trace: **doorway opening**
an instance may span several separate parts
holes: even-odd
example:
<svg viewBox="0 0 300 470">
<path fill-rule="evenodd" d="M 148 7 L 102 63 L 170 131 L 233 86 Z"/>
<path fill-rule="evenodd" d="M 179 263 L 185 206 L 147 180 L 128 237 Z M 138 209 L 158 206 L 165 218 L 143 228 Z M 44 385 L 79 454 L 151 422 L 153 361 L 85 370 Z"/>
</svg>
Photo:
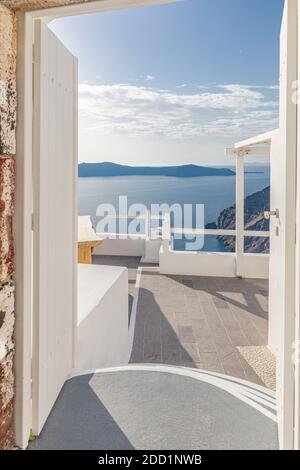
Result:
<svg viewBox="0 0 300 470">
<path fill-rule="evenodd" d="M 89 259 L 93 249 L 94 266 L 86 265 L 81 278 L 84 295 L 84 308 L 88 307 L 87 314 L 81 314 L 82 336 L 74 317 L 76 306 L 76 288 L 70 286 L 69 297 L 73 307 L 66 303 L 59 307 L 72 312 L 69 323 L 62 326 L 58 319 L 53 325 L 54 339 L 53 347 L 68 345 L 67 365 L 58 381 L 62 384 L 50 396 L 47 381 L 43 382 L 38 379 L 36 393 L 42 398 L 38 407 L 39 417 L 36 428 L 38 434 L 57 395 L 67 377 L 76 370 L 76 345 L 83 344 L 88 357 L 94 359 L 99 321 L 99 312 L 110 312 L 121 317 L 108 315 L 107 331 L 96 353 L 110 362 L 112 350 L 105 340 L 113 338 L 123 357 L 113 360 L 123 363 L 135 354 L 131 362 L 145 364 L 145 358 L 156 364 L 161 363 L 177 365 L 190 368 L 200 368 L 254 382 L 254 374 L 246 358 L 238 355 L 236 342 L 242 343 L 239 333 L 249 343 L 249 330 L 256 334 L 260 342 L 266 329 L 267 291 L 264 281 L 252 282 L 235 279 L 236 259 L 235 253 L 198 251 L 186 252 L 175 246 L 174 237 L 165 237 L 165 233 L 175 235 L 177 230 L 164 211 L 163 223 L 157 226 L 155 234 L 147 215 L 143 214 L 141 226 L 148 227 L 144 237 L 130 238 L 130 244 L 123 244 L 122 236 L 116 239 L 108 236 L 103 242 L 103 232 L 97 230 L 90 214 L 80 214 L 90 219 L 81 220 L 84 235 L 80 242 Z M 50 159 L 45 158 L 45 166 L 42 170 L 35 165 L 38 201 L 48 191 L 47 204 L 41 206 L 34 204 L 34 230 L 38 226 L 44 234 L 39 233 L 38 245 L 39 255 L 34 258 L 34 263 L 38 262 L 37 281 L 40 287 L 38 295 L 34 293 L 38 316 L 34 326 L 41 334 L 42 328 L 47 333 L 48 327 L 41 316 L 45 298 L 42 294 L 42 287 L 53 300 L 50 292 L 51 282 L 56 279 L 52 286 L 55 292 L 56 282 L 64 283 L 64 272 L 57 267 L 51 248 L 59 246 L 54 234 L 48 233 L 42 219 L 36 219 L 36 207 L 42 214 L 41 207 L 53 215 L 57 214 L 67 226 L 73 238 L 66 261 L 74 268 L 77 245 L 77 225 L 75 176 L 77 168 L 73 161 L 71 188 L 54 177 L 58 168 L 46 166 Z M 62 142 L 67 142 L 67 136 L 54 113 L 49 114 L 52 124 L 45 127 L 44 114 L 34 114 L 40 124 L 38 139 L 33 142 L 40 149 L 43 142 L 50 146 L 54 143 L 49 136 L 52 131 L 61 136 Z M 33 354 L 38 363 L 40 377 L 46 372 L 40 357 L 46 353 L 46 365 L 56 375 L 58 359 L 52 352 L 60 349 L 46 349 L 40 335 Z M 207 227 L 207 223 L 198 233 L 194 226 L 188 227 L 195 239 L 204 235 L 221 238 L 235 237 L 237 227 L 229 228 Z M 57 89 L 51 101 L 47 94 L 50 88 L 38 89 L 36 81 L 35 89 L 44 100 L 45 109 L 50 109 L 51 103 L 61 103 Z M 56 184 L 71 193 L 69 219 L 65 218 L 68 197 L 60 199 L 55 191 Z M 40 38 L 44 27 L 44 45 L 51 48 L 47 27 L 42 21 L 36 20 L 36 33 L 40 27 Z M 39 58 L 59 64 L 59 53 L 43 55 L 41 46 Z M 41 268 L 41 257 L 46 255 L 45 264 L 57 273 L 49 278 Z M 52 74 L 52 65 L 46 80 L 64 90 L 64 85 Z M 222 337 L 217 345 L 213 335 L 206 334 L 222 327 Z M 76 133 L 73 102 L 68 123 Z M 96 363 L 85 362 L 80 365 L 81 370 L 97 369 Z M 48 301 L 44 319 L 49 319 L 49 308 L 58 314 L 58 309 Z M 227 353 L 220 362 L 220 344 L 225 351 L 224 342 L 226 337 Z M 125 254 L 130 253 L 129 266 L 124 261 L 124 252 L 120 254 L 125 245 Z M 69 278 L 75 286 L 77 269 L 73 270 Z M 56 253 L 60 262 L 67 255 L 64 250 Z M 132 250 L 138 250 L 139 254 L 134 253 L 134 258 L 144 258 L 142 264 L 133 259 Z M 45 77 L 42 66 L 40 72 L 40 82 L 45 84 Z M 139 330 L 144 332 L 142 346 L 140 339 L 136 334 Z M 65 341 L 63 336 L 56 335 L 57 331 L 66 333 L 69 339 Z M 72 82 L 76 84 L 76 74 L 73 69 Z M 128 314 L 129 318 L 129 337 L 125 337 L 124 332 L 128 333 Z M 132 297 L 128 309 L 128 292 Z M 60 241 L 62 247 L 70 238 Z M 131 270 L 128 283 L 128 272 L 123 265 Z M 213 344 L 204 344 L 207 337 Z M 57 198 L 56 211 L 52 203 Z M 208 270 L 212 265 L 218 272 Z M 206 272 L 199 271 L 199 263 Z M 228 277 L 228 285 L 221 279 Z M 68 336 L 71 324 L 73 334 Z M 47 394 L 43 392 L 42 385 L 47 389 Z M 90 339 L 95 333 L 95 343 Z M 45 141 L 40 140 L 44 131 Z M 52 175 L 53 187 L 49 183 Z M 261 344 L 245 346 L 267 346 Z M 40 183 L 48 181 L 48 186 Z M 105 324 L 101 318 L 101 328 Z M 195 334 L 197 321 L 199 328 Z M 113 365 L 107 363 L 99 367 Z M 218 230 L 227 232 L 217 234 Z M 149 336 L 144 334 L 148 328 Z M 59 42 L 55 46 L 62 48 Z M 206 350 L 200 351 L 201 345 Z M 37 60 L 35 49 L 35 65 Z M 246 376 L 246 368 L 250 375 Z"/>
</svg>

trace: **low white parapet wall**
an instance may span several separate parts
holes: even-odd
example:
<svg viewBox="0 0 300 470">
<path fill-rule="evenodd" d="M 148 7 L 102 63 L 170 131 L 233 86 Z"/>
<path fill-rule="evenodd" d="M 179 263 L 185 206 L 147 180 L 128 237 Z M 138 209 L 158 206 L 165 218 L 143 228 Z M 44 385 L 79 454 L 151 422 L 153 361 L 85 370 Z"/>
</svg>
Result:
<svg viewBox="0 0 300 470">
<path fill-rule="evenodd" d="M 147 238 L 145 242 L 145 253 L 142 259 L 142 262 L 147 263 L 159 263 L 159 257 L 160 249 L 162 245 L 162 240 L 158 238 L 156 239 L 151 239 Z"/>
<path fill-rule="evenodd" d="M 110 238 L 104 234 L 96 234 L 103 239 L 102 244 L 95 249 L 94 252 L 95 255 L 125 256 L 136 256 L 143 257 L 145 254 L 145 243 L 146 237 L 141 235 L 133 238 Z"/>
<path fill-rule="evenodd" d="M 242 277 L 246 278 L 261 279 L 269 279 L 269 254 L 248 254 L 244 254 L 240 262 L 242 263 Z"/>
<path fill-rule="evenodd" d="M 75 368 L 78 373 L 85 371 L 118 366 L 127 364 L 129 359 L 128 314 L 128 272 L 126 268 L 112 266 L 84 265 L 78 264 L 78 312 Z"/>
<path fill-rule="evenodd" d="M 185 275 L 221 277 L 235 277 L 236 273 L 236 259 L 235 254 L 229 253 L 216 253 L 194 252 L 175 251 L 171 250 L 164 252 L 161 248 L 159 260 L 160 271 L 162 274 Z"/>
<path fill-rule="evenodd" d="M 159 265 L 161 274 L 218 277 L 236 277 L 236 253 L 194 252 L 189 252 L 169 250 L 165 251 L 161 247 L 159 258 Z M 248 254 L 243 256 L 242 262 L 243 264 L 242 277 L 247 278 L 268 279 L 269 275 L 269 255 Z"/>
<path fill-rule="evenodd" d="M 94 255 L 127 256 L 141 257 L 144 262 L 155 263 L 159 263 L 159 253 L 162 242 L 159 238 L 150 239 L 144 235 L 137 235 L 124 238 L 114 235 L 102 234 L 96 233 L 103 240 L 100 246 L 96 247 L 94 251 Z"/>
</svg>

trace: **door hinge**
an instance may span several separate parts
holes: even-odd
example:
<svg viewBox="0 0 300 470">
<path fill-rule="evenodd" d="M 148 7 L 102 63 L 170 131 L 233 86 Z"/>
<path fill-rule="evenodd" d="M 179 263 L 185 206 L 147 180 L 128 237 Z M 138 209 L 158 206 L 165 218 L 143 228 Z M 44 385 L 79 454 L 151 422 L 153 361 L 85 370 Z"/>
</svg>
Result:
<svg viewBox="0 0 300 470">
<path fill-rule="evenodd" d="M 32 44 L 32 62 L 34 65 L 35 61 L 35 46 L 36 45 Z"/>
<path fill-rule="evenodd" d="M 31 226 L 33 232 L 34 230 L 34 215 L 32 212 L 31 219 Z"/>
</svg>

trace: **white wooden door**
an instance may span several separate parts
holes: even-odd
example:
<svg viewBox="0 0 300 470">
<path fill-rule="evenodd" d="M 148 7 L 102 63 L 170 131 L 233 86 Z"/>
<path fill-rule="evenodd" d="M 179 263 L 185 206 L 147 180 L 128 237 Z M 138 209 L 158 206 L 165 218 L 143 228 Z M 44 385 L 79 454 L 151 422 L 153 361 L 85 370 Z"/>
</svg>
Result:
<svg viewBox="0 0 300 470">
<path fill-rule="evenodd" d="M 296 163 L 297 141 L 297 107 L 292 100 L 293 88 L 297 79 L 297 0 L 286 0 L 281 32 L 280 85 L 280 114 L 279 135 L 273 139 L 271 151 L 272 176 L 271 183 L 271 210 L 278 210 L 279 217 L 271 217 L 270 298 L 270 321 L 276 324 L 269 342 L 277 355 L 277 391 L 279 436 L 281 448 L 288 449 L 293 448 L 294 375 L 294 368 L 292 360 L 292 346 L 295 335 L 295 264 L 296 202 Z"/>
<path fill-rule="evenodd" d="M 33 434 L 39 434 L 57 398 L 59 393 L 73 366 L 74 341 L 76 316 L 76 229 L 77 209 L 76 205 L 77 159 L 77 61 L 74 57 L 42 21 L 38 20 L 35 25 L 34 56 L 34 184 L 33 204 L 34 208 L 33 226 L 34 238 L 33 299 L 32 409 L 33 413 Z"/>
<path fill-rule="evenodd" d="M 295 433 L 294 440 L 295 450 L 300 450 L 300 147 L 298 143 L 297 148 L 297 200 L 296 207 L 297 217 L 296 221 L 297 229 L 296 256 L 296 306 L 295 310 L 296 314 L 295 325 L 295 341 L 294 350 L 295 372 L 295 402 L 294 419 Z M 300 142 L 300 112 L 299 101 L 300 99 L 299 84 L 298 82 L 295 95 L 298 103 L 297 137 L 297 142 Z M 300 15 L 299 16 L 300 1 L 298 0 L 298 77 L 300 77 Z"/>
</svg>

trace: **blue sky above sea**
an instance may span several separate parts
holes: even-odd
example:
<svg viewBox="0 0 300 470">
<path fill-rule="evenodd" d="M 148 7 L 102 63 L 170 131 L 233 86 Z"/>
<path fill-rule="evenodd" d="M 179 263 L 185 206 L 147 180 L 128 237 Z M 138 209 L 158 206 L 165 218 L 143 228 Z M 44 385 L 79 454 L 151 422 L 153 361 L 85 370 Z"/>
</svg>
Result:
<svg viewBox="0 0 300 470">
<path fill-rule="evenodd" d="M 129 9 L 57 20 L 51 23 L 51 28 L 79 60 L 79 160 L 88 162 L 105 161 L 136 165 L 173 165 L 190 163 L 209 165 L 232 165 L 233 161 L 224 155 L 224 148 L 240 140 L 278 127 L 279 35 L 284 0 L 186 0 L 174 4 Z"/>
</svg>

